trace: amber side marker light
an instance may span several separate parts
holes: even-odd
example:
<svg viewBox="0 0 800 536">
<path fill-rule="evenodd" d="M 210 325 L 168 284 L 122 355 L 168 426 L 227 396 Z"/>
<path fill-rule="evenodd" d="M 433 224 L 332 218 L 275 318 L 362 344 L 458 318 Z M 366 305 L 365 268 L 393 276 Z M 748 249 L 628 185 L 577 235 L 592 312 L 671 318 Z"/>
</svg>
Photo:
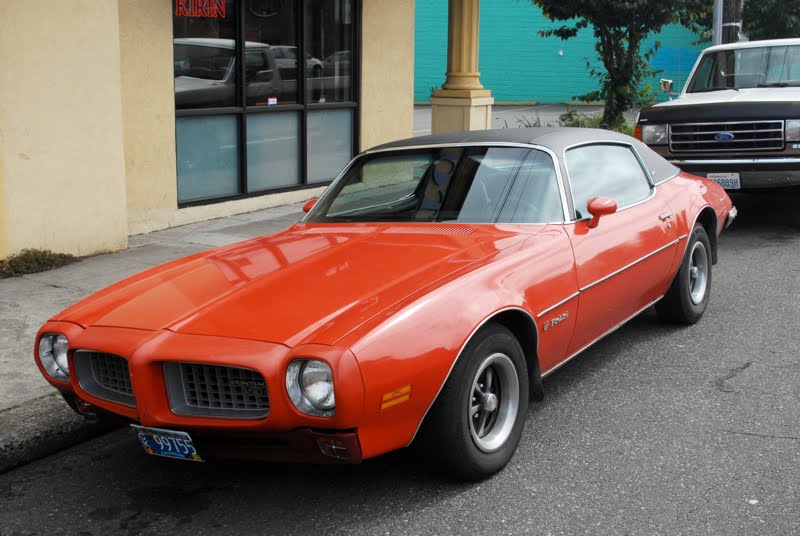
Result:
<svg viewBox="0 0 800 536">
<path fill-rule="evenodd" d="M 642 141 L 642 128 L 640 125 L 636 125 L 634 129 L 634 136 L 636 140 Z"/>
<path fill-rule="evenodd" d="M 410 384 L 389 392 L 382 394 L 381 410 L 384 410 L 395 405 L 408 401 L 411 395 L 411 386 Z"/>
</svg>

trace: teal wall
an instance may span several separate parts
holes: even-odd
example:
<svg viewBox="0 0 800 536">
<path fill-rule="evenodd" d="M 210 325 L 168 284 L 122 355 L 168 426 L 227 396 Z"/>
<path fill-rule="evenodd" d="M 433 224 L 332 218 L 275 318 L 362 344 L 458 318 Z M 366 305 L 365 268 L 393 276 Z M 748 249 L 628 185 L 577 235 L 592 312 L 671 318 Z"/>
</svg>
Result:
<svg viewBox="0 0 800 536">
<path fill-rule="evenodd" d="M 551 103 L 571 101 L 573 96 L 581 95 L 596 89 L 597 81 L 589 78 L 586 59 L 597 65 L 593 34 L 590 29 L 583 30 L 574 38 L 564 41 L 554 37 L 542 38 L 536 32 L 559 25 L 546 20 L 538 9 L 525 0 L 481 0 L 480 53 L 480 68 L 482 85 L 491 90 L 496 102 L 538 102 Z M 428 102 L 432 88 L 441 86 L 445 79 L 447 40 L 447 0 L 416 0 L 415 75 L 415 102 Z M 642 50 L 648 50 L 657 39 L 662 44 L 652 62 L 652 67 L 665 71 L 649 82 L 658 90 L 658 78 L 670 78 L 674 80 L 676 90 L 682 87 L 702 47 L 691 45 L 696 39 L 695 34 L 680 26 L 668 26 L 659 34 L 647 40 Z"/>
</svg>

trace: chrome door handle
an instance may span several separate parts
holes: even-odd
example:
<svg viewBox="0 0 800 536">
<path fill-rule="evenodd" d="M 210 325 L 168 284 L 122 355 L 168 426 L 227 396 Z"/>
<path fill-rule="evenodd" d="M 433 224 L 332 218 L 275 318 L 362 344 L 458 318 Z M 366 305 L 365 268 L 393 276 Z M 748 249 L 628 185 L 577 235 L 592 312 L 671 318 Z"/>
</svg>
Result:
<svg viewBox="0 0 800 536">
<path fill-rule="evenodd" d="M 672 216 L 672 212 L 666 212 L 662 214 L 659 217 L 661 221 L 665 221 L 671 218 Z"/>
</svg>

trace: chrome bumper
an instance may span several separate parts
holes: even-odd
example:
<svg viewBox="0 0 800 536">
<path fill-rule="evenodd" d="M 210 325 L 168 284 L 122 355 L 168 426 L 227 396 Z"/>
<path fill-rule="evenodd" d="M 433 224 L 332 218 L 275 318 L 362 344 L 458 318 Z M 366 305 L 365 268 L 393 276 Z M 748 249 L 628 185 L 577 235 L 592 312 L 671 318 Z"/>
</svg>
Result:
<svg viewBox="0 0 800 536">
<path fill-rule="evenodd" d="M 738 211 L 736 207 L 734 206 L 733 206 L 726 219 L 725 228 L 727 229 L 733 222 L 738 215 Z"/>
<path fill-rule="evenodd" d="M 742 189 L 778 188 L 800 186 L 800 158 L 767 158 L 691 159 L 668 157 L 670 162 L 686 172 L 705 177 L 710 173 L 727 173 L 734 172 L 739 174 Z"/>
</svg>

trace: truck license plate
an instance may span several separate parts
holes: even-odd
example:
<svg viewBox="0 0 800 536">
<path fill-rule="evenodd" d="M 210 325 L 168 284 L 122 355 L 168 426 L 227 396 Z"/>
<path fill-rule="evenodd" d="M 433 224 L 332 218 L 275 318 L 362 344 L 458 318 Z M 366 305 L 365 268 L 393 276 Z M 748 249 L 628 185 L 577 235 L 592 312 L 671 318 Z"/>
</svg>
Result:
<svg viewBox="0 0 800 536">
<path fill-rule="evenodd" d="M 736 190 L 741 189 L 740 178 L 739 173 L 708 173 L 707 178 L 715 182 L 727 190 Z"/>
<path fill-rule="evenodd" d="M 132 424 L 131 427 L 137 434 L 138 439 L 147 453 L 154 455 L 188 460 L 202 462 L 203 460 L 199 455 L 190 436 L 186 432 L 144 427 Z"/>
</svg>

